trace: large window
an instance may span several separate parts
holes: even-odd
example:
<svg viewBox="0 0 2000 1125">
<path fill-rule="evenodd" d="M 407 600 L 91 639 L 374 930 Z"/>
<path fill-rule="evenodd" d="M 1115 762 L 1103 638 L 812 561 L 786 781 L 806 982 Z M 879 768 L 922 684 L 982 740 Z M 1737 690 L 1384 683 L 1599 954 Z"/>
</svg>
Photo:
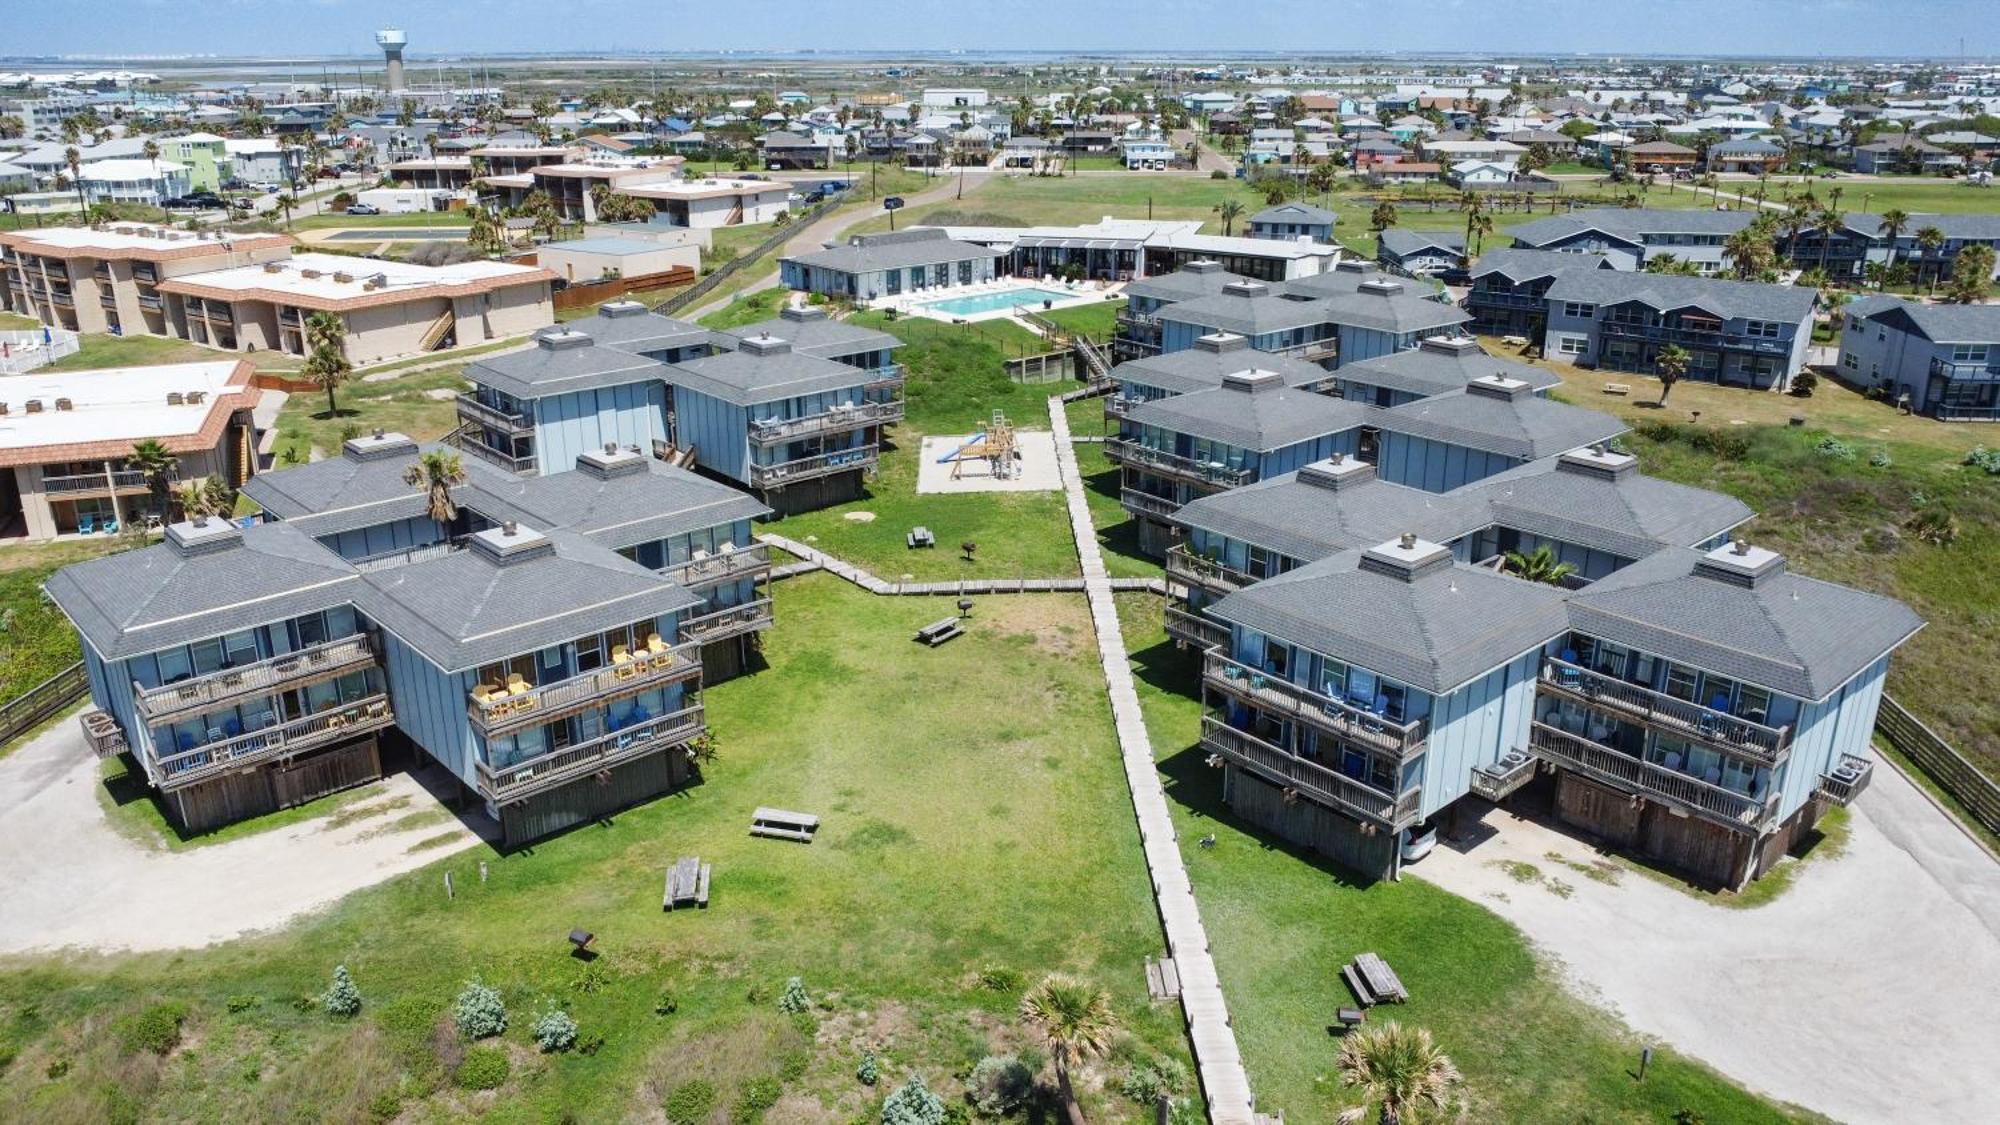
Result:
<svg viewBox="0 0 2000 1125">
<path fill-rule="evenodd" d="M 1577 302 L 1564 302 L 1564 316 L 1572 318 L 1594 318 L 1597 309 L 1593 304 Z"/>
<path fill-rule="evenodd" d="M 1755 338 L 1776 339 L 1780 337 L 1780 325 L 1775 322 L 1753 320 L 1745 322 L 1745 335 Z"/>
<path fill-rule="evenodd" d="M 1989 345 L 1960 343 L 1952 346 L 1952 361 L 1957 362 L 1975 362 L 1987 360 L 1989 353 Z"/>
</svg>

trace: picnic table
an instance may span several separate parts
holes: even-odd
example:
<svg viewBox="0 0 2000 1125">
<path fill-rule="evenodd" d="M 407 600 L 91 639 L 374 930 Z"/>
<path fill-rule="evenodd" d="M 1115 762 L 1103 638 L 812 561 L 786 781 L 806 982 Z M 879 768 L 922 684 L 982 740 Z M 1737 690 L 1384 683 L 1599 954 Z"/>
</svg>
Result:
<svg viewBox="0 0 2000 1125">
<path fill-rule="evenodd" d="M 669 912 L 683 905 L 693 904 L 699 908 L 706 908 L 709 901 L 711 865 L 701 862 L 698 857 L 682 857 L 669 867 L 666 876 L 663 909 Z"/>
<path fill-rule="evenodd" d="M 913 638 L 924 643 L 931 647 L 936 647 L 955 637 L 964 634 L 964 629 L 958 616 L 952 616 L 934 622 L 920 629 Z"/>
<path fill-rule="evenodd" d="M 905 536 L 908 549 L 929 548 L 935 548 L 935 535 L 927 526 L 916 526 Z"/>
<path fill-rule="evenodd" d="M 760 806 L 754 812 L 750 834 L 810 843 L 813 839 L 820 822 L 816 815 Z"/>
<path fill-rule="evenodd" d="M 1408 992 L 1392 969 L 1376 953 L 1362 953 L 1342 969 L 1342 974 L 1364 1007 L 1384 1002 L 1402 1003 L 1408 999 Z"/>
</svg>

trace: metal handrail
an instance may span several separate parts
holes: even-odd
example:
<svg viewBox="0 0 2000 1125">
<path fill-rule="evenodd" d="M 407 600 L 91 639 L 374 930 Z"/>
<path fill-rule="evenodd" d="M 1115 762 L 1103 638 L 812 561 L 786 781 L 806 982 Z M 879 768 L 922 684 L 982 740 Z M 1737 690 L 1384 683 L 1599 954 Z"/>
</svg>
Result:
<svg viewBox="0 0 2000 1125">
<path fill-rule="evenodd" d="M 1603 332 L 1608 335 L 1688 344 L 1707 347 L 1711 346 L 1789 355 L 1790 345 L 1783 340 L 1749 336 L 1720 329 L 1712 330 L 1689 329 L 1635 324 L 1607 319 L 1600 322 Z"/>
<path fill-rule="evenodd" d="M 480 730 L 491 733 L 543 721 L 564 709 L 601 700 L 614 699 L 701 676 L 701 661 L 691 645 L 675 645 L 658 652 L 642 651 L 621 662 L 552 683 L 530 687 L 517 694 L 503 690 L 468 693 L 468 713 Z"/>
<path fill-rule="evenodd" d="M 178 788 L 252 762 L 283 754 L 293 754 L 345 737 L 385 727 L 394 720 L 386 694 L 377 694 L 356 702 L 162 757 L 154 756 L 161 788 Z"/>
<path fill-rule="evenodd" d="M 1241 663 L 1217 651 L 1209 651 L 1204 657 L 1204 683 L 1265 709 L 1305 722 L 1343 737 L 1408 759 L 1422 750 L 1428 737 L 1427 721 L 1421 718 L 1400 722 Z"/>
<path fill-rule="evenodd" d="M 475 761 L 481 788 L 490 799 L 503 803 L 609 766 L 621 760 L 651 752 L 663 743 L 669 745 L 698 738 L 705 729 L 705 708 L 698 704 L 599 737 L 497 768 L 483 761 Z"/>
<path fill-rule="evenodd" d="M 1199 461 L 1192 458 L 1144 446 L 1127 437 L 1107 438 L 1105 452 L 1116 459 L 1226 487 L 1236 487 L 1256 480 L 1257 469 L 1253 467 L 1230 467 L 1221 463 Z"/>
<path fill-rule="evenodd" d="M 309 678 L 322 678 L 377 663 L 378 655 L 372 637 L 363 632 L 240 666 L 220 669 L 201 676 L 150 688 L 133 683 L 134 700 L 141 715 L 155 722 L 162 717 L 250 695 L 267 693 Z"/>
<path fill-rule="evenodd" d="M 1779 795 L 1775 787 L 1762 799 L 1706 782 L 1702 779 L 1637 758 L 1578 735 L 1536 721 L 1531 724 L 1530 746 L 1536 753 L 1560 764 L 1576 767 L 1613 784 L 1637 788 L 1645 794 L 1740 825 L 1760 827 L 1776 812 Z"/>
<path fill-rule="evenodd" d="M 1310 760 L 1298 757 L 1251 734 L 1231 727 L 1214 715 L 1203 716 L 1201 745 L 1284 783 L 1302 789 L 1310 795 L 1397 830 L 1415 821 L 1420 805 L 1420 787 L 1415 786 L 1395 796 Z"/>
<path fill-rule="evenodd" d="M 44 476 L 41 482 L 44 493 L 60 493 L 83 492 L 121 488 L 146 488 L 148 484 L 145 473 L 140 471 L 118 470 L 119 471 Z"/>
<path fill-rule="evenodd" d="M 1618 717 L 1633 718 L 1755 760 L 1768 767 L 1782 762 L 1790 751 L 1791 727 L 1774 727 L 1684 700 L 1553 657 L 1543 657 L 1540 680 L 1544 686 Z"/>
</svg>

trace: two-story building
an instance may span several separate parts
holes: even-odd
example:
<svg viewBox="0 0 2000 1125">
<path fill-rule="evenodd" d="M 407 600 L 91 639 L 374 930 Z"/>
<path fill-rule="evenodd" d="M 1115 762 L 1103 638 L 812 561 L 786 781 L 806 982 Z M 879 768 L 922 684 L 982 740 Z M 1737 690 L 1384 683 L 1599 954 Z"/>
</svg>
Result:
<svg viewBox="0 0 2000 1125">
<path fill-rule="evenodd" d="M 1457 336 L 1434 336 L 1423 339 L 1416 347 L 1344 365 L 1316 387 L 1344 398 L 1385 408 L 1462 390 L 1480 378 L 1496 377 L 1527 382 L 1540 395 L 1561 384 L 1561 379 L 1544 368 L 1504 360 L 1487 353 L 1475 338 Z"/>
<path fill-rule="evenodd" d="M 1004 256 L 1004 252 L 954 239 L 940 228 L 918 228 L 910 230 L 851 236 L 845 244 L 780 259 L 780 282 L 794 290 L 842 297 L 856 301 L 870 301 L 889 296 L 991 281 L 996 275 L 995 261 Z"/>
<path fill-rule="evenodd" d="M 1367 270 L 1365 264 L 1344 262 L 1331 272 L 1287 282 L 1278 287 L 1255 281 L 1228 282 L 1216 295 L 1163 305 L 1154 312 L 1162 351 L 1171 352 L 1191 347 L 1197 338 L 1217 332 L 1246 336 L 1254 349 L 1334 366 L 1404 350 L 1429 337 L 1450 334 L 1471 318 L 1454 306 L 1411 290 L 1411 283 Z"/>
<path fill-rule="evenodd" d="M 1685 276 L 1588 269 L 1562 272 L 1547 288 L 1544 354 L 1550 358 L 1612 370 L 1653 373 L 1660 350 L 1674 344 L 1688 355 L 1686 379 L 1781 392 L 1806 362 L 1818 292 L 1810 288 Z"/>
<path fill-rule="evenodd" d="M 1248 231 L 1251 238 L 1294 240 L 1302 238 L 1321 243 L 1335 242 L 1334 229 L 1338 216 L 1334 211 L 1295 201 L 1276 205 L 1252 214 L 1248 221 Z"/>
<path fill-rule="evenodd" d="M 1191 348 L 1146 356 L 1117 364 L 1110 374 L 1117 387 L 1105 400 L 1104 409 L 1108 432 L 1116 429 L 1116 423 L 1132 409 L 1147 402 L 1221 386 L 1225 377 L 1251 366 L 1278 374 L 1287 386 L 1309 390 L 1322 390 L 1331 376 L 1317 364 L 1285 355 L 1251 350 L 1246 336 L 1218 333 L 1197 338 Z"/>
<path fill-rule="evenodd" d="M 1486 334 L 1542 339 L 1547 323 L 1547 290 L 1558 275 L 1575 269 L 1615 269 L 1608 257 L 1602 254 L 1511 248 L 1492 249 L 1481 255 L 1468 272 L 1470 284 L 1462 305 L 1472 317 L 1475 331 Z"/>
<path fill-rule="evenodd" d="M 1618 270 L 1639 271 L 1660 254 L 1670 254 L 1679 262 L 1690 263 L 1703 274 L 1719 273 L 1728 266 L 1722 249 L 1730 236 L 1748 226 L 1755 217 L 1751 212 L 1690 209 L 1595 208 L 1529 221 L 1510 230 L 1516 248 L 1602 254 Z"/>
<path fill-rule="evenodd" d="M 1446 492 L 1526 464 L 1612 439 L 1629 428 L 1612 415 L 1552 400 L 1540 391 L 1547 385 L 1497 372 L 1476 376 L 1461 389 L 1414 400 L 1373 414 L 1370 422 L 1377 432 L 1371 454 L 1382 479 L 1432 492 Z"/>
<path fill-rule="evenodd" d="M 1838 366 L 1842 378 L 1863 388 L 1886 386 L 1894 399 L 1908 404 L 1911 410 L 1949 421 L 2000 421 L 2000 305 L 1935 305 L 1887 297 L 1868 297 L 1850 304 L 1844 311 Z"/>
<path fill-rule="evenodd" d="M 101 227 L 62 227 L 0 232 L 0 305 L 45 324 L 82 332 L 179 336 L 167 297 L 159 290 L 160 283 L 234 267 L 253 266 L 288 259 L 292 240 L 281 235 L 183 231 L 156 224 L 116 223 Z"/>
</svg>

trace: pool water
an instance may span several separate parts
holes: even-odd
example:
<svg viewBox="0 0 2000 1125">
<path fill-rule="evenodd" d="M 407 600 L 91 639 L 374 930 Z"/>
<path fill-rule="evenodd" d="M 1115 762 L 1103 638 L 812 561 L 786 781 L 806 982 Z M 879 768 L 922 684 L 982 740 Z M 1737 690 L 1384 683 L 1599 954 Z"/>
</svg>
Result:
<svg viewBox="0 0 2000 1125">
<path fill-rule="evenodd" d="M 1009 309 L 1022 304 L 1038 309 L 1043 300 L 1064 301 L 1075 299 L 1077 293 L 1031 288 L 1020 288 L 997 292 L 918 302 L 921 307 L 955 315 L 966 316 Z"/>
</svg>

